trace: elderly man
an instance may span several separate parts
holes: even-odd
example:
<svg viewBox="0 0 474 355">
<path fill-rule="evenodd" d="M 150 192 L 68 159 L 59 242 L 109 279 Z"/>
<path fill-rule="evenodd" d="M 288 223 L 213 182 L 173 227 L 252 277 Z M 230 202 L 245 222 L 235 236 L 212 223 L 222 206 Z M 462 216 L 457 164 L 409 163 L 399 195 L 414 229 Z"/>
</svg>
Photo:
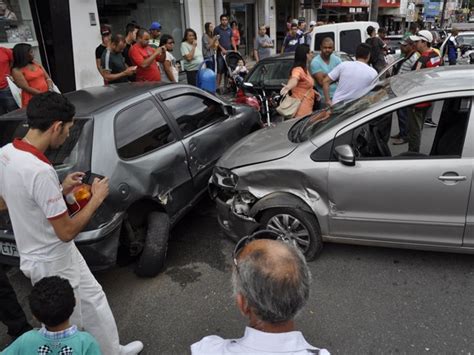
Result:
<svg viewBox="0 0 474 355">
<path fill-rule="evenodd" d="M 269 354 L 273 353 L 284 354 L 314 354 L 327 355 L 329 351 L 311 346 L 304 338 L 301 332 L 295 330 L 294 317 L 301 311 L 309 296 L 310 273 L 307 267 L 304 257 L 296 247 L 279 240 L 274 232 L 266 231 L 260 231 L 252 236 L 243 238 L 236 246 L 234 253 L 233 285 L 237 306 L 244 317 L 248 319 L 249 324 L 246 328 L 244 337 L 237 339 L 223 339 L 217 336 L 208 336 L 191 346 L 192 354 Z"/>
</svg>

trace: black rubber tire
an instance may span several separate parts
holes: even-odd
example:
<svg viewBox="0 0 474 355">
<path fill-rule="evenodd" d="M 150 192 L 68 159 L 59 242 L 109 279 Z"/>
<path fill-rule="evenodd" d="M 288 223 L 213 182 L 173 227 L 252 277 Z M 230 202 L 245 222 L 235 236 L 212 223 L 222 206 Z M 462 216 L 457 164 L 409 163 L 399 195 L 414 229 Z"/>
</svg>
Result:
<svg viewBox="0 0 474 355">
<path fill-rule="evenodd" d="M 323 245 L 319 224 L 316 218 L 311 214 L 302 210 L 290 208 L 283 207 L 281 208 L 275 208 L 269 209 L 264 211 L 260 220 L 261 226 L 265 229 L 269 220 L 276 215 L 283 214 L 287 214 L 299 220 L 305 227 L 309 233 L 310 244 L 308 250 L 304 254 L 307 261 L 312 261 L 318 256 L 322 249 Z"/>
<path fill-rule="evenodd" d="M 169 218 L 167 214 L 160 212 L 150 212 L 147 217 L 147 231 L 143 251 L 138 260 L 135 270 L 136 275 L 142 277 L 153 277 L 159 274 L 164 265 L 167 250 L 170 227 Z"/>
</svg>

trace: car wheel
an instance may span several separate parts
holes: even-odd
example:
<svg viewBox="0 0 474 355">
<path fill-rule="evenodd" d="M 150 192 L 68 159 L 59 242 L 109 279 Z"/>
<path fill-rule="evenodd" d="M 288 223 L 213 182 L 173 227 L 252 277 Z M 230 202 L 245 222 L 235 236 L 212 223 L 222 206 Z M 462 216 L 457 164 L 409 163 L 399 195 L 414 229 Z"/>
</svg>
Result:
<svg viewBox="0 0 474 355">
<path fill-rule="evenodd" d="M 142 254 L 139 258 L 135 271 L 136 274 L 141 277 L 154 277 L 159 273 L 164 265 L 167 250 L 170 226 L 169 218 L 167 214 L 160 212 L 152 212 L 148 214 L 147 223 L 147 232 Z"/>
<path fill-rule="evenodd" d="M 321 250 L 323 245 L 319 225 L 315 217 L 308 213 L 301 210 L 286 208 L 274 208 L 266 211 L 262 214 L 261 223 L 263 227 L 283 234 L 295 242 L 305 256 L 306 260 L 309 261 L 314 260 Z"/>
</svg>

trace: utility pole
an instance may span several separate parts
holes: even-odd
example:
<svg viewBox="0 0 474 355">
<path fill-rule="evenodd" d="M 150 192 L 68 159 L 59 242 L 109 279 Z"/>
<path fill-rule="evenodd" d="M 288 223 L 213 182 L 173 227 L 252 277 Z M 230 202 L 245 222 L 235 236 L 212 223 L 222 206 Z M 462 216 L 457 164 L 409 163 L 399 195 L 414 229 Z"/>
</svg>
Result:
<svg viewBox="0 0 474 355">
<path fill-rule="evenodd" d="M 369 21 L 373 21 L 378 22 L 378 16 L 379 0 L 371 0 L 370 6 Z"/>
<path fill-rule="evenodd" d="M 443 0 L 442 10 L 440 24 L 441 29 L 444 29 L 445 13 L 446 8 L 447 0 Z"/>
</svg>

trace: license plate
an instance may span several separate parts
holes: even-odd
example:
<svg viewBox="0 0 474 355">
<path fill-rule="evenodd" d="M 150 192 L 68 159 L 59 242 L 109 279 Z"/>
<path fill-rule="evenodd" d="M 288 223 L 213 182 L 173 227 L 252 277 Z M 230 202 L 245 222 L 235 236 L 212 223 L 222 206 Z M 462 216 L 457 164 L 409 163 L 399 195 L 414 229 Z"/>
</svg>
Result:
<svg viewBox="0 0 474 355">
<path fill-rule="evenodd" d="M 0 240 L 0 250 L 1 254 L 8 256 L 19 257 L 18 251 L 15 243 L 5 242 L 1 242 Z"/>
</svg>

